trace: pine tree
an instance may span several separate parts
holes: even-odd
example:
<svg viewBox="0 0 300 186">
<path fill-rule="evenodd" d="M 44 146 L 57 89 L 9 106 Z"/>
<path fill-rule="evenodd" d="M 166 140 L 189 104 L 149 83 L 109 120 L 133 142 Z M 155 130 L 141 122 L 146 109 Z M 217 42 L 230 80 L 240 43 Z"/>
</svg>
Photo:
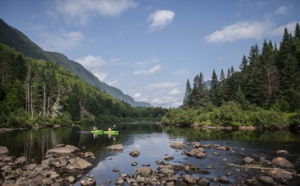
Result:
<svg viewBox="0 0 300 186">
<path fill-rule="evenodd" d="M 190 105 L 189 106 L 191 93 L 192 91 L 191 86 L 188 78 L 186 84 L 186 89 L 183 102 L 183 107 L 188 108 Z"/>
<path fill-rule="evenodd" d="M 209 92 L 210 101 L 211 101 L 213 105 L 218 106 L 222 103 L 221 102 L 219 94 L 219 84 L 220 86 L 218 79 L 217 74 L 216 76 L 215 70 L 213 70 L 212 77 L 212 79 Z"/>
</svg>

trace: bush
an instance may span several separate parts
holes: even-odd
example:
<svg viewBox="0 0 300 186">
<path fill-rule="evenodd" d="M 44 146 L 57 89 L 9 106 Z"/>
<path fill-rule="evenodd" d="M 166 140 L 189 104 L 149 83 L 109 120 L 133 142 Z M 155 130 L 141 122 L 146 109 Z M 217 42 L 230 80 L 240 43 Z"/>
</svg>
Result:
<svg viewBox="0 0 300 186">
<path fill-rule="evenodd" d="M 233 102 L 228 102 L 224 104 L 219 108 L 215 109 L 210 115 L 210 118 L 213 124 L 224 126 L 238 126 L 245 125 L 246 121 L 246 116 L 241 107 L 238 103 L 231 101 Z"/>
</svg>

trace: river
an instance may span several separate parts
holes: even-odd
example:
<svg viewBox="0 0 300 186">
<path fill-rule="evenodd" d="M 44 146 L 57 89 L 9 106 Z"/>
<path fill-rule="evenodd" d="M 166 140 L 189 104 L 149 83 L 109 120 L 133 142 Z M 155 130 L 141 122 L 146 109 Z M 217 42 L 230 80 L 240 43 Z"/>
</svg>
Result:
<svg viewBox="0 0 300 186">
<path fill-rule="evenodd" d="M 286 131 L 232 131 L 210 130 L 204 130 L 185 128 L 161 127 L 160 125 L 152 124 L 117 124 L 115 130 L 119 130 L 119 135 L 94 135 L 89 132 L 91 128 L 78 127 L 68 128 L 46 129 L 33 130 L 9 132 L 0 134 L 0 146 L 7 146 L 10 155 L 19 157 L 23 155 L 33 161 L 40 162 L 47 150 L 58 144 L 67 144 L 74 145 L 85 151 L 89 151 L 93 152 L 96 158 L 90 162 L 94 165 L 82 173 L 82 175 L 94 175 L 99 185 L 103 184 L 108 180 L 112 180 L 112 186 L 121 173 L 134 174 L 138 168 L 148 163 L 154 170 L 158 165 L 154 162 L 158 160 L 163 160 L 166 155 L 174 156 L 174 160 L 169 162 L 172 164 L 192 163 L 204 168 L 209 166 L 219 168 L 211 170 L 209 175 L 202 175 L 203 177 L 212 178 L 224 175 L 228 168 L 227 163 L 242 164 L 245 156 L 257 157 L 266 156 L 270 160 L 277 156 L 276 151 L 283 149 L 289 151 L 291 155 L 286 158 L 296 166 L 296 171 L 300 174 L 300 166 L 296 163 L 300 156 L 300 135 Z M 170 144 L 175 141 L 182 141 L 186 143 L 197 141 L 203 144 L 218 144 L 232 147 L 235 152 L 219 152 L 220 156 L 208 156 L 203 160 L 182 155 L 182 150 L 176 150 L 170 147 Z M 106 147 L 113 144 L 123 144 L 125 148 L 124 152 L 111 152 L 106 150 Z M 141 156 L 134 158 L 128 154 L 133 150 L 138 150 Z M 240 175 L 234 175 L 229 177 L 229 181 L 233 183 L 240 178 Z M 215 149 L 207 149 L 205 153 L 210 154 L 215 153 Z M 291 183 L 300 184 L 298 177 Z M 132 166 L 131 162 L 137 162 L 138 166 Z M 110 126 L 108 125 L 103 126 L 104 129 Z M 118 169 L 118 172 L 114 172 L 113 169 Z M 75 185 L 80 185 L 78 181 Z"/>
</svg>

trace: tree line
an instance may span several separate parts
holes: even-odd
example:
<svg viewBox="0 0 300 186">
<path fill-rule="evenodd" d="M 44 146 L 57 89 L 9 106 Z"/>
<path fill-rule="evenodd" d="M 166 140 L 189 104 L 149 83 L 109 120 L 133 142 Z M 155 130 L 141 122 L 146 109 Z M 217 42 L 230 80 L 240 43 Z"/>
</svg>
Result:
<svg viewBox="0 0 300 186">
<path fill-rule="evenodd" d="M 206 118 L 201 120 L 210 123 L 225 125 L 255 125 L 268 117 L 275 117 L 279 120 L 273 124 L 274 126 L 287 125 L 287 123 L 295 123 L 299 122 L 300 102 L 300 30 L 298 22 L 295 28 L 294 34 L 290 33 L 286 27 L 279 47 L 271 41 L 264 40 L 261 50 L 257 44 L 251 46 L 248 56 L 244 55 L 238 70 L 236 70 L 232 67 L 227 69 L 227 75 L 222 68 L 219 77 L 213 69 L 210 86 L 206 86 L 202 73 L 196 75 L 192 84 L 187 79 L 185 94 L 183 104 L 180 109 L 183 113 L 179 120 L 185 117 L 184 109 L 193 112 L 198 109 L 197 113 L 193 113 L 198 116 L 198 120 L 191 116 L 190 119 L 179 121 L 185 123 L 199 121 L 199 116 Z M 274 115 L 282 116 L 282 113 L 290 113 L 286 116 L 287 120 L 283 121 Z M 162 121 L 166 123 L 171 123 L 167 115 Z M 220 113 L 222 109 L 232 116 Z M 263 113 L 258 116 L 248 116 L 251 115 L 259 114 L 255 112 Z M 176 111 L 169 111 L 174 113 L 178 111 Z M 266 120 L 265 125 L 268 125 Z"/>
<path fill-rule="evenodd" d="M 36 60 L 28 57 L 3 44 L 0 43 L 0 127 L 30 127 L 33 125 L 47 125 L 76 123 L 82 123 L 93 124 L 131 120 L 136 118 L 143 119 L 155 119 L 159 120 L 165 113 L 167 109 L 159 108 L 153 108 L 133 107 L 129 104 L 123 101 L 118 100 L 81 80 L 79 77 L 60 67 L 57 63 L 41 60 Z"/>
</svg>

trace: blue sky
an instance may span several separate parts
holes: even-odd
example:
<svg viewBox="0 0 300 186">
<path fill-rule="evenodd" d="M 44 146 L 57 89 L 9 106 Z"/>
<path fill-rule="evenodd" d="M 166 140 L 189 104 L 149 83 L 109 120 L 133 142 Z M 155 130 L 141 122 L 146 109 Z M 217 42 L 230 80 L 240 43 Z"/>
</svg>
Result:
<svg viewBox="0 0 300 186">
<path fill-rule="evenodd" d="M 63 53 L 70 59 L 78 62 L 98 77 L 101 81 L 118 88 L 138 101 L 146 101 L 154 106 L 171 107 L 177 107 L 182 104 L 187 78 L 192 82 L 195 75 L 202 72 L 205 80 L 210 80 L 213 69 L 219 75 L 222 68 L 226 72 L 232 65 L 237 71 L 243 55 L 248 55 L 251 46 L 257 44 L 261 47 L 264 39 L 271 40 L 279 45 L 282 38 L 284 26 L 293 34 L 296 23 L 300 21 L 300 0 L 294 0 L 198 0 L 112 0 L 25 0 L 0 0 L 0 17 L 10 25 L 20 30 L 45 50 Z"/>
</svg>

